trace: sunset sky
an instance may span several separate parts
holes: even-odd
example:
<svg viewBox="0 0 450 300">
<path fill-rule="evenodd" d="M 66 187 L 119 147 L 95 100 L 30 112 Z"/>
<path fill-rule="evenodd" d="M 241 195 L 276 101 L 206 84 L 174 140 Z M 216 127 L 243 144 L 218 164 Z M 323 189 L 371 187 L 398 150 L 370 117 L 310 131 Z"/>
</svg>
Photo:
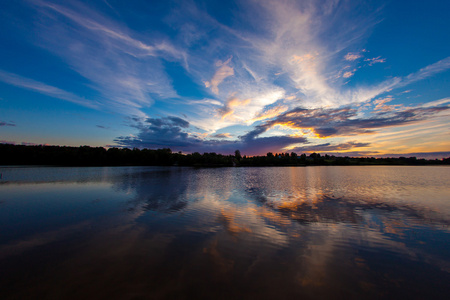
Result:
<svg viewBox="0 0 450 300">
<path fill-rule="evenodd" d="M 237 149 L 249 156 L 270 152 L 324 153 L 354 156 L 430 153 L 429 157 L 450 157 L 450 1 L 169 1 L 60 1 L 24 0 L 20 1 L 2 1 L 0 12 L 0 140 L 4 143 L 29 144 L 111 146 L 147 148 L 170 148 L 174 151 L 232 153 Z"/>
</svg>

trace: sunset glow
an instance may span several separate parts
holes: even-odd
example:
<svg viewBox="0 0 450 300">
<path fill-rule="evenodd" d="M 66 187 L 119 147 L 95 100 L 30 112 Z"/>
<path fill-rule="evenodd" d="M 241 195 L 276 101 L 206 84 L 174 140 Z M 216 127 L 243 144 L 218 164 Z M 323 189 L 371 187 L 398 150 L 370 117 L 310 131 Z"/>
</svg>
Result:
<svg viewBox="0 0 450 300">
<path fill-rule="evenodd" d="M 169 148 L 173 151 L 232 154 L 238 148 L 243 155 L 264 155 L 269 152 L 323 153 L 354 156 L 372 156 L 414 154 L 435 158 L 450 157 L 450 25 L 448 1 L 308 1 L 64 1 L 26 0 L 2 2 L 0 40 L 0 143 L 143 148 Z"/>
</svg>

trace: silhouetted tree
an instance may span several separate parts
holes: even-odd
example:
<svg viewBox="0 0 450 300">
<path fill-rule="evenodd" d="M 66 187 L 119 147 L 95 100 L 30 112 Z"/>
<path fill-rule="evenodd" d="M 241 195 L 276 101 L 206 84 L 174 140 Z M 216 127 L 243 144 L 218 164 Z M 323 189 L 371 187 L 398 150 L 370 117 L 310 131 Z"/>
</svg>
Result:
<svg viewBox="0 0 450 300">
<path fill-rule="evenodd" d="M 240 161 L 242 157 L 241 156 L 240 150 L 235 150 L 235 158 L 239 161 Z"/>
<path fill-rule="evenodd" d="M 270 152 L 265 156 L 241 157 L 240 151 L 236 150 L 234 155 L 224 155 L 213 152 L 201 154 L 197 152 L 191 154 L 173 153 L 170 148 L 152 150 L 148 149 L 109 148 L 82 146 L 78 147 L 56 146 L 45 146 L 41 145 L 29 146 L 22 145 L 0 144 L 0 165 L 55 165 L 78 166 L 113 166 L 126 165 L 195 166 L 214 167 L 235 165 L 240 166 L 294 166 L 317 165 L 425 165 L 450 164 L 450 157 L 440 160 L 417 159 L 416 157 L 385 158 L 363 157 L 359 158 L 337 157 L 328 155 L 322 156 L 318 153 L 313 153 L 308 156 L 304 153 L 299 156 L 294 153 L 280 153 L 275 156 Z"/>
</svg>

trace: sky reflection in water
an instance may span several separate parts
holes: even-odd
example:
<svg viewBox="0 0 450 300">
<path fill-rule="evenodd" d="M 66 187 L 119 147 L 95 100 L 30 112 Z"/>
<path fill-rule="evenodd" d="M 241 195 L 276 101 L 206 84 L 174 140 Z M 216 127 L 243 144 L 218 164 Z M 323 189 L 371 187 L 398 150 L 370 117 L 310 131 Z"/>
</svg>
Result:
<svg viewBox="0 0 450 300">
<path fill-rule="evenodd" d="M 171 298 L 248 298 L 277 299 L 298 297 L 309 298 L 364 298 L 395 297 L 444 299 L 450 280 L 449 226 L 450 222 L 450 167 L 338 167 L 296 168 L 239 168 L 203 169 L 150 167 L 96 168 L 0 168 L 4 178 L 0 181 L 0 252 L 1 298 L 29 298 L 104 299 L 118 297 L 124 299 Z"/>
</svg>

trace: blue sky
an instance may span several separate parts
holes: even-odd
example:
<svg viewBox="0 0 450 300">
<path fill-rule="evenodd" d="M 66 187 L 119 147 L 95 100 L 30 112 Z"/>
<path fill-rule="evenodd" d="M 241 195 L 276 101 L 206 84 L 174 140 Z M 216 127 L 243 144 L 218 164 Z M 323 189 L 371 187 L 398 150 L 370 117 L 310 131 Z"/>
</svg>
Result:
<svg viewBox="0 0 450 300">
<path fill-rule="evenodd" d="M 369 156 L 389 154 L 427 153 L 436 157 L 450 156 L 450 36 L 450 1 L 125 1 L 57 1 L 30 0 L 3 2 L 0 14 L 0 140 L 7 143 L 30 144 L 113 146 L 148 148 L 170 147 L 174 151 L 232 153 L 237 149 L 248 156 L 270 152 L 314 152 Z"/>
</svg>

